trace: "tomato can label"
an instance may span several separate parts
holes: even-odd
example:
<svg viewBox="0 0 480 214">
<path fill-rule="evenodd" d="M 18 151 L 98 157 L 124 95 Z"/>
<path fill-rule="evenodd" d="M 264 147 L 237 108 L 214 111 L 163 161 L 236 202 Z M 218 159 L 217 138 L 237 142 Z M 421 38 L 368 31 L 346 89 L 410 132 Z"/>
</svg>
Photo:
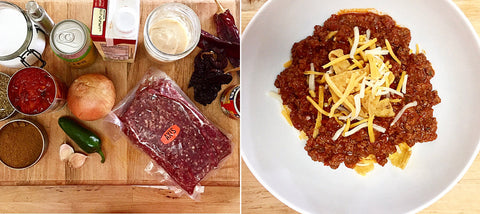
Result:
<svg viewBox="0 0 480 214">
<path fill-rule="evenodd" d="M 92 40 L 90 36 L 90 32 L 86 25 L 76 20 L 64 20 L 59 23 L 55 25 L 50 35 L 51 47 L 54 53 L 60 58 L 65 61 L 71 66 L 77 68 L 82 68 L 90 65 L 94 63 L 96 58 L 96 52 L 95 52 Z"/>
<path fill-rule="evenodd" d="M 231 118 L 238 119 L 240 118 L 240 86 L 236 85 L 238 86 L 233 86 L 226 89 L 222 94 L 220 99 L 220 103 L 222 111 Z"/>
</svg>

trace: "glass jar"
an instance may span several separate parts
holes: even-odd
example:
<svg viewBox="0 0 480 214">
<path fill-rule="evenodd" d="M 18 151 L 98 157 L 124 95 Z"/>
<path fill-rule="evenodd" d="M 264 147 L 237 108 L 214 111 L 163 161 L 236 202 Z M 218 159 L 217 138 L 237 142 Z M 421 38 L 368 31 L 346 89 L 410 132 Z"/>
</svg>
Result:
<svg viewBox="0 0 480 214">
<path fill-rule="evenodd" d="M 200 38 L 201 28 L 200 21 L 196 13 L 192 9 L 185 5 L 180 3 L 165 3 L 152 11 L 147 18 L 144 30 L 144 42 L 147 52 L 154 58 L 162 62 L 171 62 L 183 58 L 192 52 L 198 44 Z"/>
<path fill-rule="evenodd" d="M 45 48 L 45 34 L 38 29 L 33 23 L 26 13 L 26 12 L 16 5 L 8 2 L 0 1 L 0 28 L 4 30 L 0 34 L 0 65 L 12 68 L 30 67 L 29 66 L 40 60 L 42 63 L 41 67 L 45 66 L 45 61 L 42 60 L 41 55 Z"/>
</svg>

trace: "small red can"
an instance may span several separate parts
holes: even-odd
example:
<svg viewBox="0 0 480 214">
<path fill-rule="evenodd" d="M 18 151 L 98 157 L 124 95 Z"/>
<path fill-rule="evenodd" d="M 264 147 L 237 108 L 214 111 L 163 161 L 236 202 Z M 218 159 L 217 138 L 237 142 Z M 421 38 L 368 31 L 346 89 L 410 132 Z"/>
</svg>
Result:
<svg viewBox="0 0 480 214">
<path fill-rule="evenodd" d="M 223 112 L 231 118 L 238 119 L 240 118 L 240 86 L 238 85 L 236 86 L 232 86 L 224 90 L 224 91 L 221 96 L 220 101 L 221 107 Z"/>
<path fill-rule="evenodd" d="M 32 116 L 47 112 L 55 111 L 63 107 L 66 102 L 66 85 L 57 78 L 42 68 L 36 67 L 27 67 L 16 72 L 11 78 L 8 84 L 7 93 L 8 98 L 13 107 L 19 112 L 25 115 Z"/>
</svg>

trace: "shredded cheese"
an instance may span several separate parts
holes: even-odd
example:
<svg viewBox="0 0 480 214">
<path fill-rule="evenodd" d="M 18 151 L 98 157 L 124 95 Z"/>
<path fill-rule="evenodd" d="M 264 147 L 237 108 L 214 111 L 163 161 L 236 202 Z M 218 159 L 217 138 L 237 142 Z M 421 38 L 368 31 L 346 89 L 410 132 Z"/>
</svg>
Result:
<svg viewBox="0 0 480 214">
<path fill-rule="evenodd" d="M 394 53 L 390 44 L 388 40 L 386 39 L 385 38 L 385 43 L 387 47 L 387 49 L 389 52 L 391 56 L 397 63 L 401 65 L 401 63 L 399 59 L 398 59 Z"/>
<path fill-rule="evenodd" d="M 285 67 L 283 68 L 287 68 L 291 66 L 292 64 L 292 60 L 288 60 L 290 61 L 285 62 L 283 66 Z"/>
<path fill-rule="evenodd" d="M 404 81 L 404 76 L 405 78 L 406 73 L 407 72 L 403 71 L 400 78 L 399 82 L 397 86 L 396 91 L 400 92 Z"/>
<path fill-rule="evenodd" d="M 306 98 L 318 111 L 327 116 L 329 116 L 329 112 L 327 112 L 321 107 L 309 96 L 306 97 Z M 336 116 L 338 116 L 338 114 L 333 115 Z"/>
<path fill-rule="evenodd" d="M 411 107 L 413 107 L 417 105 L 417 101 L 412 102 L 407 104 L 399 111 L 390 125 L 391 126 L 392 126 L 398 121 L 405 111 L 407 109 Z"/>
<path fill-rule="evenodd" d="M 338 31 L 333 31 L 329 32 L 325 39 L 325 41 L 329 40 L 330 39 L 337 34 Z"/>
<path fill-rule="evenodd" d="M 336 141 L 340 136 L 343 132 L 344 128 L 345 130 L 346 125 L 344 125 L 339 129 L 338 129 L 332 138 L 332 140 Z"/>
<path fill-rule="evenodd" d="M 333 105 L 331 109 L 330 114 L 329 116 L 332 117 L 334 112 L 347 98 L 350 94 L 351 92 L 354 88 L 355 79 L 357 75 L 355 72 L 351 77 L 346 89 L 345 90 L 345 91 L 338 101 Z"/>
<path fill-rule="evenodd" d="M 330 88 L 331 86 L 331 88 L 336 96 L 341 97 L 342 95 L 342 93 L 338 88 L 333 82 L 330 77 L 329 74 L 325 74 L 324 76 L 327 83 Z M 346 106 L 352 110 L 354 110 L 355 107 L 347 100 L 345 100 L 345 102 Z"/>
<path fill-rule="evenodd" d="M 373 130 L 373 123 L 374 115 L 370 115 L 368 119 L 368 131 L 369 139 L 371 143 L 375 142 L 375 138 Z"/>
<path fill-rule="evenodd" d="M 408 77 L 408 73 L 406 76 L 405 74 L 404 80 L 402 86 L 401 92 L 404 94 L 406 94 L 406 89 Z"/>
<path fill-rule="evenodd" d="M 356 26 L 353 28 L 354 32 L 354 39 L 352 47 L 350 53 L 350 58 L 353 59 L 357 48 L 358 47 L 359 39 L 359 30 L 357 26 Z"/>
<path fill-rule="evenodd" d="M 325 73 L 324 72 L 310 71 L 305 71 L 304 74 L 307 75 L 312 75 L 310 74 L 317 75 L 324 75 Z"/>
<path fill-rule="evenodd" d="M 313 138 L 315 138 L 317 137 L 319 132 L 319 128 L 321 125 L 322 117 L 322 113 L 320 112 L 318 112 L 317 115 L 315 127 L 314 126 Z M 319 86 L 318 91 L 318 99 L 319 107 L 323 109 L 322 107 L 324 103 L 324 95 L 323 90 L 324 90 L 322 86 Z"/>
<path fill-rule="evenodd" d="M 344 55 L 342 56 L 337 58 L 322 66 L 322 68 L 326 69 L 327 68 L 338 63 L 343 61 L 349 58 L 349 55 Z"/>
<path fill-rule="evenodd" d="M 293 124 L 290 117 L 290 114 L 291 110 L 287 107 L 289 106 L 284 105 L 282 106 L 282 110 L 281 112 L 283 116 L 284 116 L 290 126 L 293 126 Z"/>
<path fill-rule="evenodd" d="M 419 54 L 419 46 L 417 42 L 416 47 L 416 54 Z"/>
<path fill-rule="evenodd" d="M 347 121 L 345 125 L 345 127 L 342 133 L 343 133 L 343 136 L 345 136 L 345 133 L 349 130 L 350 124 L 351 123 L 350 119 L 347 119 Z"/>
</svg>

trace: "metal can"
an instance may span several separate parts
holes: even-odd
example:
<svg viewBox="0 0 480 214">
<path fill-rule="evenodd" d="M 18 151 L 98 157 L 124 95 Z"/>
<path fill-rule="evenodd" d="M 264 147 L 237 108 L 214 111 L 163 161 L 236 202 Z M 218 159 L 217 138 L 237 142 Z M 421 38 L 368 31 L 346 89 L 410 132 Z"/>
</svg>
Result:
<svg viewBox="0 0 480 214">
<path fill-rule="evenodd" d="M 54 53 L 60 58 L 68 63 L 72 67 L 77 68 L 81 68 L 86 67 L 94 63 L 96 58 L 96 53 L 90 36 L 90 32 L 87 26 L 81 22 L 76 20 L 68 19 L 62 21 L 55 25 L 50 35 L 50 39 L 51 47 Z"/>
<path fill-rule="evenodd" d="M 67 87 L 62 81 L 42 68 L 36 67 L 27 67 L 29 68 L 24 68 L 18 71 L 11 77 L 7 87 L 7 96 L 10 103 L 15 110 L 27 116 L 35 116 L 44 113 L 52 112 L 60 109 L 65 105 L 66 101 Z"/>
<path fill-rule="evenodd" d="M 239 119 L 240 117 L 240 87 L 241 86 L 237 85 L 236 86 L 232 86 L 224 90 L 221 96 L 220 101 L 221 108 L 223 112 L 231 118 L 235 119 Z"/>
</svg>

